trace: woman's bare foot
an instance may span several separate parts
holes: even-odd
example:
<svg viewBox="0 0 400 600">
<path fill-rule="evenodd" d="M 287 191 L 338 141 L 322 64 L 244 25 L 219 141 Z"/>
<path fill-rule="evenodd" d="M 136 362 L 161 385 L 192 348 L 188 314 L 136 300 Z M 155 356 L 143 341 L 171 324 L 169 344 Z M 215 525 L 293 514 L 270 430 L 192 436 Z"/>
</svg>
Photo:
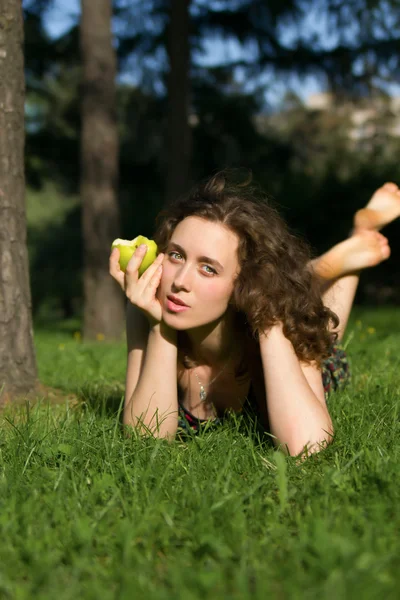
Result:
<svg viewBox="0 0 400 600">
<path fill-rule="evenodd" d="M 366 207 L 356 212 L 354 219 L 354 228 L 355 232 L 359 230 L 373 230 L 377 231 L 392 221 L 400 216 L 400 191 L 397 185 L 393 183 L 386 183 L 374 193 Z"/>
<path fill-rule="evenodd" d="M 360 230 L 344 241 L 336 245 L 323 255 L 312 262 L 313 269 L 322 279 L 329 280 L 336 279 L 345 275 L 357 272 L 365 268 L 375 266 L 384 260 L 388 259 L 390 255 L 390 249 L 387 238 L 375 231 L 365 230 Z"/>
</svg>

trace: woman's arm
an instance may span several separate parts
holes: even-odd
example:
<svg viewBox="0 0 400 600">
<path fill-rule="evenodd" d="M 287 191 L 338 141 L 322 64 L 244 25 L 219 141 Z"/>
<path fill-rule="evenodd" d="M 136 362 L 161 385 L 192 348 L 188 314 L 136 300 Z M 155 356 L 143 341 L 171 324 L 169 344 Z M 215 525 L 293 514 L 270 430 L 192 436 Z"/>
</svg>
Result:
<svg viewBox="0 0 400 600">
<path fill-rule="evenodd" d="M 173 438 L 176 434 L 178 421 L 177 380 L 177 332 L 167 326 L 163 321 L 148 328 L 147 343 L 143 349 L 144 356 L 139 357 L 141 364 L 134 364 L 137 357 L 133 360 L 133 347 L 131 348 L 132 360 L 128 356 L 127 385 L 124 412 L 124 424 L 140 427 L 140 422 L 145 426 L 141 428 L 144 434 L 148 428 L 157 437 Z M 133 389 L 133 379 L 138 379 Z M 133 369 L 141 374 L 133 373 Z"/>
<path fill-rule="evenodd" d="M 144 358 L 149 336 L 149 324 L 148 320 L 138 307 L 128 301 L 126 309 L 126 322 L 127 354 L 127 363 L 125 389 L 125 400 L 130 399 L 137 385 L 140 376 L 143 370 Z"/>
<path fill-rule="evenodd" d="M 332 440 L 333 432 L 332 422 L 326 406 L 322 381 L 321 372 L 317 367 L 310 365 L 302 365 L 295 353 L 292 343 L 284 336 L 281 325 L 275 325 L 270 331 L 260 336 L 260 349 L 266 390 L 268 414 L 272 434 L 277 438 L 277 443 L 287 447 L 288 452 L 292 455 L 297 455 L 306 449 L 310 452 L 318 451 Z"/>
</svg>

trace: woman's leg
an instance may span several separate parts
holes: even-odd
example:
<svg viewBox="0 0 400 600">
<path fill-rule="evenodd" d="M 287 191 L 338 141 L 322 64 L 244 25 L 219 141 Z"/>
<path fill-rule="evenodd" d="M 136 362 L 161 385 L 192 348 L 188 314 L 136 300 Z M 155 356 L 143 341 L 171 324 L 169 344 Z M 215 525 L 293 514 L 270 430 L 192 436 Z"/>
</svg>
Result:
<svg viewBox="0 0 400 600">
<path fill-rule="evenodd" d="M 376 265 L 390 257 L 390 250 L 387 239 L 381 234 L 375 231 L 356 231 L 346 240 L 336 245 L 323 255 L 311 262 L 312 267 L 321 280 L 323 303 L 339 316 L 340 323 L 337 332 L 339 341 L 343 338 L 357 288 L 361 270 Z"/>
<path fill-rule="evenodd" d="M 338 334 L 338 341 L 342 340 L 345 332 L 355 296 L 360 276 L 360 272 L 344 276 L 331 283 L 322 296 L 324 304 L 332 310 L 339 318 L 339 327 L 335 330 Z"/>
<path fill-rule="evenodd" d="M 378 231 L 383 227 L 391 222 L 400 216 L 400 191 L 398 186 L 394 183 L 386 183 L 374 193 L 367 205 L 362 209 L 356 212 L 354 219 L 354 228 L 357 230 L 365 229 Z"/>
<path fill-rule="evenodd" d="M 358 284 L 361 270 L 368 267 L 376 265 L 390 256 L 390 250 L 387 239 L 377 232 L 383 227 L 400 216 L 400 191 L 397 185 L 393 183 L 386 183 L 374 193 L 371 199 L 365 207 L 357 212 L 354 217 L 354 228 L 349 238 L 343 242 L 335 246 L 325 254 L 310 263 L 321 279 L 323 300 L 326 305 L 338 315 L 340 322 L 337 332 L 340 341 L 343 337 L 351 310 Z"/>
</svg>

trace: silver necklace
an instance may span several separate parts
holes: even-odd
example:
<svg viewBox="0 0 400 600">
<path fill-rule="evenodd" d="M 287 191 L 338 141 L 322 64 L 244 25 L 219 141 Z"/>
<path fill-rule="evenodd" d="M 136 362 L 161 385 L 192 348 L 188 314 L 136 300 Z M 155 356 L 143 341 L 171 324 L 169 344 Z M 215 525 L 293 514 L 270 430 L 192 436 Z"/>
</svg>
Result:
<svg viewBox="0 0 400 600">
<path fill-rule="evenodd" d="M 205 401 L 207 397 L 207 393 L 205 389 L 203 384 L 200 381 L 196 373 L 193 368 L 193 371 L 200 387 L 199 397 L 202 402 L 206 402 Z M 228 359 L 221 370 L 209 383 L 207 387 L 209 388 L 222 373 L 228 364 L 231 356 L 231 352 L 228 358 Z"/>
</svg>

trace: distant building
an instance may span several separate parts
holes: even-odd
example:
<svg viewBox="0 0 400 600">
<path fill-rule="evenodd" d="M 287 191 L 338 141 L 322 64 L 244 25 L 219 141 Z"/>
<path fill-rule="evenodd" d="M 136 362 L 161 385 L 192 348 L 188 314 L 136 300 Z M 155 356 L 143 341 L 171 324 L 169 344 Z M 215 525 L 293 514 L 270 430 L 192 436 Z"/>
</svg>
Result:
<svg viewBox="0 0 400 600">
<path fill-rule="evenodd" d="M 379 97 L 355 101 L 344 101 L 340 102 L 336 101 L 333 95 L 329 93 L 320 93 L 310 95 L 305 102 L 305 108 L 309 110 L 324 111 L 332 111 L 344 113 L 350 116 L 353 127 L 349 131 L 349 137 L 356 142 L 373 138 L 377 136 L 388 135 L 392 137 L 400 137 L 400 96 L 392 97 Z"/>
</svg>

